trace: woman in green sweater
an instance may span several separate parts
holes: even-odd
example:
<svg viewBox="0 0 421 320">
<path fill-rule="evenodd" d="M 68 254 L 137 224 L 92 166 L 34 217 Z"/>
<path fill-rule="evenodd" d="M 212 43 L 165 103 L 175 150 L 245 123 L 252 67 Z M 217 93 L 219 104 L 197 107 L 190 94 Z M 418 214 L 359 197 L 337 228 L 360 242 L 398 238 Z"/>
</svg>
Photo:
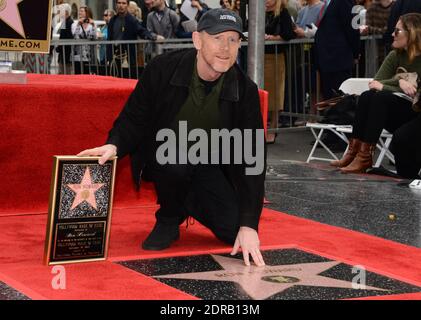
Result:
<svg viewBox="0 0 421 320">
<path fill-rule="evenodd" d="M 353 126 L 352 138 L 350 140 L 348 150 L 341 160 L 331 162 L 332 166 L 339 167 L 343 173 L 362 173 L 372 166 L 372 160 L 375 147 L 383 129 L 387 130 L 392 133 L 404 124 L 416 118 L 417 114 L 412 107 L 412 102 L 395 94 L 399 92 L 414 98 L 418 88 L 410 81 L 398 78 L 396 74 L 404 71 L 416 75 L 421 80 L 421 14 L 411 13 L 402 16 L 398 22 L 393 34 L 394 40 L 393 44 L 394 50 L 387 56 L 374 79 L 369 85 L 370 90 L 365 92 L 360 96 Z"/>
</svg>

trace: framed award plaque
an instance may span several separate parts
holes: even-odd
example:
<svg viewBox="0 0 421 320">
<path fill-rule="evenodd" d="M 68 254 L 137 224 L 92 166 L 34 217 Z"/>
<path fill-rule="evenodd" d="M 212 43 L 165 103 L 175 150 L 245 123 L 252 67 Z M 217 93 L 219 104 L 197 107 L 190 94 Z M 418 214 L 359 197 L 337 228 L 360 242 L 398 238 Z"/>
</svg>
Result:
<svg viewBox="0 0 421 320">
<path fill-rule="evenodd" d="M 98 157 L 55 156 L 53 166 L 45 247 L 44 262 L 49 265 L 92 261 L 105 260 L 107 256 L 110 231 L 116 163 L 116 158 L 111 159 L 103 165 L 98 164 Z"/>
</svg>

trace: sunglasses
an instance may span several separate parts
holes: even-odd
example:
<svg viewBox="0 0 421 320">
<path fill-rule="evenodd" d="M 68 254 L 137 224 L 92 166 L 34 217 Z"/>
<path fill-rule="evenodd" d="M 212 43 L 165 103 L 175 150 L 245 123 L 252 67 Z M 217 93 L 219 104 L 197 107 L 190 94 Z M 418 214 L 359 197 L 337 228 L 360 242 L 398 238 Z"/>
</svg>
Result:
<svg viewBox="0 0 421 320">
<path fill-rule="evenodd" d="M 401 33 L 404 33 L 406 31 L 398 28 L 395 28 L 394 31 L 395 34 L 398 35 Z"/>
</svg>

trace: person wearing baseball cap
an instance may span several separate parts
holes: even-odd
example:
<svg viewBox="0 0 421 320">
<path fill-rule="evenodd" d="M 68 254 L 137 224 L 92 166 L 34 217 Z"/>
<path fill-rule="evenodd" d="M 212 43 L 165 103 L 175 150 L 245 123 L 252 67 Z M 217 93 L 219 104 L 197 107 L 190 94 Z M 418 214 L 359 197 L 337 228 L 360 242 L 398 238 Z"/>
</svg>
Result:
<svg viewBox="0 0 421 320">
<path fill-rule="evenodd" d="M 244 39 L 242 19 L 233 11 L 228 9 L 224 9 L 214 9 L 209 11 L 205 14 L 202 17 L 199 21 L 197 30 L 198 32 L 205 31 L 209 34 L 213 35 L 227 31 L 234 31 L 238 32 L 241 38 Z"/>
<path fill-rule="evenodd" d="M 257 86 L 235 63 L 243 36 L 241 19 L 235 12 L 224 9 L 213 9 L 206 12 L 199 21 L 197 30 L 192 35 L 194 48 L 162 54 L 150 61 L 144 70 L 138 83 L 115 122 L 104 146 L 83 151 L 79 155 L 101 156 L 100 165 L 115 154 L 120 158 L 128 154 L 132 156 L 133 175 L 140 186 L 140 175 L 147 176 L 154 182 L 160 208 L 156 211 L 156 224 L 141 246 L 143 250 L 164 250 L 180 237 L 179 225 L 192 217 L 211 230 L 218 239 L 233 246 L 231 254 L 236 254 L 241 249 L 245 264 L 250 266 L 250 255 L 257 266 L 265 265 L 260 249 L 258 227 L 264 199 L 264 185 L 266 166 L 266 150 L 264 142 L 263 124 Z M 166 144 L 176 150 L 178 163 L 162 163 L 159 159 L 164 144 L 157 134 L 168 129 L 181 139 L 181 126 L 186 123 L 189 135 L 196 128 L 208 134 L 213 129 L 241 132 L 242 137 L 247 137 L 246 132 L 252 132 L 252 138 L 242 140 L 241 150 L 249 150 L 256 160 L 252 165 L 247 155 L 241 154 L 241 164 L 237 160 L 237 154 L 228 156 L 230 161 L 216 164 L 208 160 L 183 164 L 179 155 L 184 152 L 178 143 Z M 227 150 L 238 151 L 235 139 L 229 138 L 229 150 L 218 143 L 218 154 L 226 156 Z M 206 160 L 214 150 L 205 154 Z M 247 169 L 258 169 L 252 173 Z M 200 152 L 202 160 L 202 147 Z"/>
</svg>

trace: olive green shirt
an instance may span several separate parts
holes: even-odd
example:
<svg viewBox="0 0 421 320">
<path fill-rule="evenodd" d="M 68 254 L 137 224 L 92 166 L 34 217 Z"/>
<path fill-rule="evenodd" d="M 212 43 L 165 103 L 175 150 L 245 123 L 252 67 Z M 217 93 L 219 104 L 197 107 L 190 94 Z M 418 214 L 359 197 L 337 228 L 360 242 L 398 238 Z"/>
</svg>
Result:
<svg viewBox="0 0 421 320">
<path fill-rule="evenodd" d="M 194 129 L 202 129 L 206 131 L 208 139 L 208 145 L 211 152 L 215 150 L 216 146 L 211 140 L 211 129 L 220 129 L 219 104 L 219 99 L 224 80 L 225 74 L 213 83 L 207 82 L 207 84 L 211 84 L 211 86 L 206 86 L 203 80 L 200 79 L 197 72 L 197 65 L 195 64 L 194 70 L 189 88 L 189 93 L 188 97 L 175 118 L 171 126 L 175 132 L 178 138 L 180 121 L 187 121 L 187 134 Z M 189 149 L 196 141 L 189 141 L 187 145 Z"/>
<path fill-rule="evenodd" d="M 421 56 L 417 56 L 411 64 L 410 64 L 408 55 L 406 51 L 399 52 L 393 49 L 385 59 L 383 63 L 375 76 L 374 80 L 376 80 L 383 84 L 383 90 L 397 92 L 402 92 L 402 91 L 399 85 L 399 80 L 394 78 L 397 72 L 403 72 L 398 70 L 398 68 L 401 67 L 405 68 L 408 72 L 417 72 L 419 81 L 421 80 Z"/>
<path fill-rule="evenodd" d="M 178 129 L 179 121 L 187 121 L 188 132 L 199 127 L 209 133 L 211 129 L 220 129 L 219 112 L 219 98 L 223 83 L 224 75 L 221 76 L 210 92 L 211 93 L 206 94 L 205 89 L 205 84 L 200 79 L 198 75 L 196 65 L 195 67 L 189 89 L 189 95 L 176 117 L 173 123 L 173 127 Z"/>
</svg>

